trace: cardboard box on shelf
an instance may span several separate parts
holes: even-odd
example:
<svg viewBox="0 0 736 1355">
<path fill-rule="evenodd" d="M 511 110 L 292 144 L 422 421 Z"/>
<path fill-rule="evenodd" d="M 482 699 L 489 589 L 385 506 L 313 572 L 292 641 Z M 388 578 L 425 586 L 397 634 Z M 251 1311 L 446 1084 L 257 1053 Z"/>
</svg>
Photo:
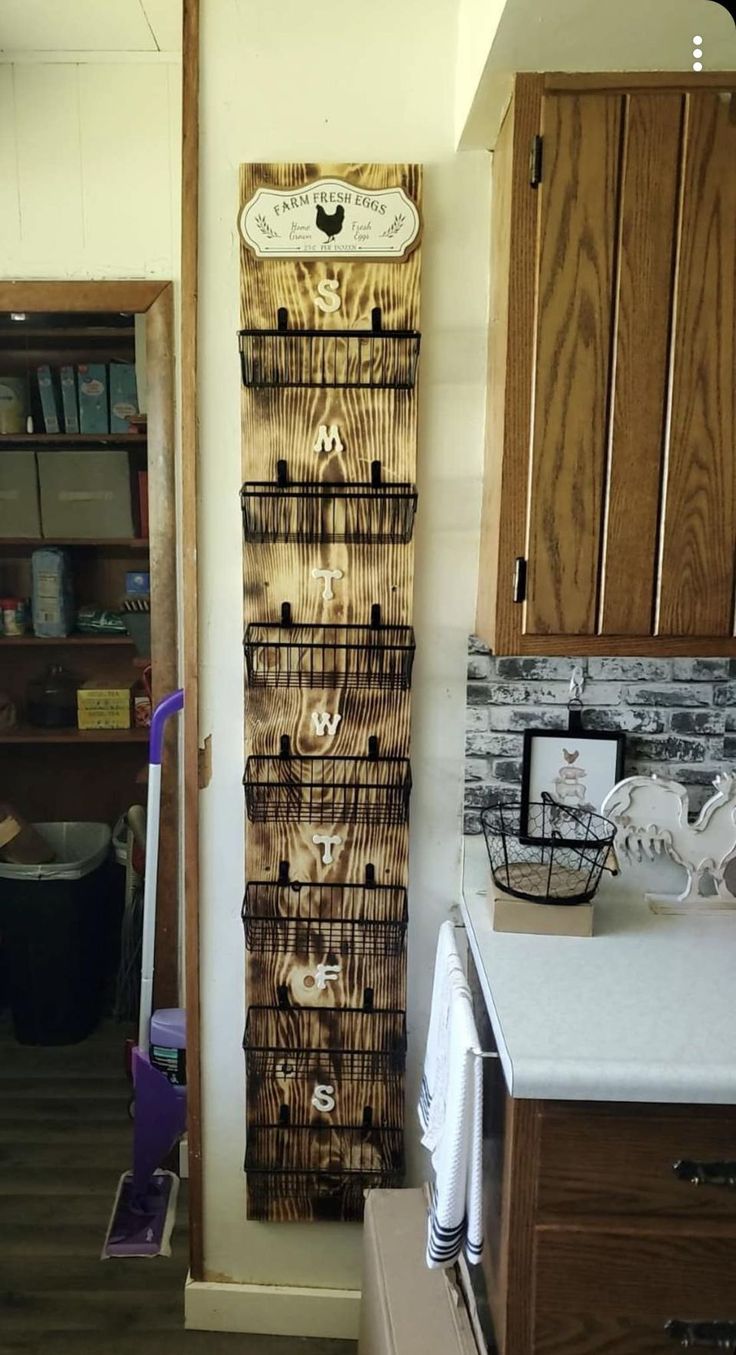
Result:
<svg viewBox="0 0 736 1355">
<path fill-rule="evenodd" d="M 39 538 L 41 533 L 36 452 L 24 450 L 15 451 L 5 450 L 0 457 L 0 539 L 15 538 Z"/>
<path fill-rule="evenodd" d="M 49 365 L 39 365 L 37 369 L 37 378 L 46 434 L 58 434 L 60 430 L 59 414 L 53 375 Z"/>
<path fill-rule="evenodd" d="M 83 434 L 106 434 L 110 432 L 108 408 L 107 373 L 104 363 L 80 364 L 77 369 L 80 429 Z"/>
<path fill-rule="evenodd" d="M 116 449 L 64 451 L 38 452 L 42 530 L 44 537 L 98 539 L 133 537 L 133 530 L 128 452 Z"/>
<path fill-rule="evenodd" d="M 60 380 L 63 416 L 65 433 L 80 433 L 77 387 L 74 369 L 71 365 L 65 365 L 60 368 Z"/>
<path fill-rule="evenodd" d="M 363 1240 L 363 1273 L 359 1347 L 359 1355 L 479 1355 L 464 1300 L 448 1271 L 427 1269 L 425 1262 L 427 1227 L 427 1207 L 422 1189 L 373 1190 L 367 1194 Z"/>
<path fill-rule="evenodd" d="M 129 417 L 138 413 L 138 402 L 135 365 L 122 362 L 111 362 L 109 368 L 110 410 L 110 429 L 112 433 L 130 433 Z"/>
<path fill-rule="evenodd" d="M 38 865 L 47 864 L 55 859 L 55 853 L 33 826 L 25 821 L 13 805 L 3 802 L 0 806 L 0 860 L 8 864 L 21 865 Z"/>
<path fill-rule="evenodd" d="M 104 679 L 89 679 L 78 689 L 77 698 L 78 726 L 80 730 L 107 729 L 129 729 L 131 725 L 131 686 L 123 686 Z"/>
</svg>

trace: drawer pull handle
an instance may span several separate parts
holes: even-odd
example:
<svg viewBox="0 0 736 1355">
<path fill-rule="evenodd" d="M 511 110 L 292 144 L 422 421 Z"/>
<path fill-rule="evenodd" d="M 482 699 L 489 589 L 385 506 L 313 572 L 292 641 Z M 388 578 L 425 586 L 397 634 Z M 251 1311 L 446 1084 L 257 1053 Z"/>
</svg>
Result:
<svg viewBox="0 0 736 1355">
<path fill-rule="evenodd" d="M 682 1159 L 673 1164 L 673 1171 L 679 1179 L 695 1185 L 707 1185 L 736 1188 L 736 1162 L 731 1161 L 698 1162 L 688 1159 Z"/>
<path fill-rule="evenodd" d="M 722 1351 L 734 1352 L 736 1348 L 736 1321 L 693 1322 L 671 1319 L 665 1325 L 665 1333 L 685 1347 L 706 1347 Z"/>
</svg>

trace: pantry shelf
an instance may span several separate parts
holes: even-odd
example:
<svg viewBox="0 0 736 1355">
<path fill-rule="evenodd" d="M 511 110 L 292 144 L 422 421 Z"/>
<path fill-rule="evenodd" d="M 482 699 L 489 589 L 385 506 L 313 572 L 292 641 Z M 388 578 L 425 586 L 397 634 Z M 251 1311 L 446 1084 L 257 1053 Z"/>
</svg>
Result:
<svg viewBox="0 0 736 1355">
<path fill-rule="evenodd" d="M 147 442 L 147 434 L 84 434 L 72 433 L 46 434 L 0 434 L 0 447 L 7 446 L 65 445 L 70 447 L 103 445 L 124 446 L 144 446 Z"/>
<path fill-rule="evenodd" d="M 144 728 L 132 728 L 125 730 L 110 730 L 102 729 L 83 731 L 73 728 L 36 728 L 29 726 L 21 726 L 14 729 L 0 731 L 0 744 L 41 744 L 46 743 L 83 745 L 88 744 L 108 743 L 113 744 L 148 743 L 150 730 Z"/>
<path fill-rule="evenodd" d="M 148 552 L 150 548 L 149 538 L 11 538 L 0 538 L 0 551 L 10 547 L 15 550 L 26 549 L 31 551 L 42 548 L 48 548 L 56 546 L 113 550 L 121 552 L 135 551 Z"/>
</svg>

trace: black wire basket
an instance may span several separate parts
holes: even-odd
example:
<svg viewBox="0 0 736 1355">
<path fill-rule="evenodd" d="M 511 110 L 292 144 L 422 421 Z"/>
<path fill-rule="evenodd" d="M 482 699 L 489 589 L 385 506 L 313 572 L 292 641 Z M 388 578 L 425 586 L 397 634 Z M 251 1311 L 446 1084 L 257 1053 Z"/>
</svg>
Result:
<svg viewBox="0 0 736 1355">
<path fill-rule="evenodd" d="M 409 390 L 415 386 L 421 335 L 415 330 L 386 330 L 382 328 L 380 308 L 374 308 L 370 329 L 289 329 L 287 309 L 281 307 L 277 312 L 277 329 L 244 329 L 238 332 L 243 386 L 251 388 L 312 388 Z"/>
<path fill-rule="evenodd" d="M 289 605 L 284 604 L 281 623 L 250 623 L 245 630 L 244 649 L 248 682 L 251 687 L 400 691 L 410 690 L 416 639 L 412 627 L 380 624 L 380 610 L 374 608 L 375 624 L 367 625 L 292 623 Z"/>
<path fill-rule="evenodd" d="M 608 860 L 615 834 L 615 827 L 609 820 L 594 812 L 560 805 L 546 796 L 541 802 L 512 801 L 483 810 L 480 815 L 495 885 L 515 897 L 539 903 L 576 905 L 589 901 L 595 893 L 604 869 L 609 869 Z"/>
<path fill-rule="evenodd" d="M 369 755 L 364 757 L 336 757 L 292 756 L 288 736 L 282 736 L 282 753 L 277 757 L 260 755 L 247 757 L 244 781 L 247 815 L 251 822 L 331 824 L 346 823 L 386 826 L 405 824 L 408 820 L 411 785 L 411 773 L 408 759 L 378 756 L 376 739 L 369 739 Z"/>
<path fill-rule="evenodd" d="M 270 1079 L 278 1082 L 301 1081 L 382 1083 L 402 1076 L 405 1070 L 407 1039 L 404 1013 L 399 1011 L 323 1008 L 287 1008 L 251 1006 L 248 1010 L 244 1040 L 247 1074 L 250 1079 Z"/>
<path fill-rule="evenodd" d="M 407 890 L 403 887 L 371 884 L 349 884 L 333 885 L 318 883 L 252 881 L 247 884 L 242 913 L 246 947 L 250 951 L 292 954 L 299 957 L 320 953 L 348 956 L 400 956 L 404 951 L 408 918 Z"/>
<path fill-rule="evenodd" d="M 293 1125 L 286 1123 L 250 1127 L 247 1136 L 245 1162 L 249 1219 L 275 1221 L 305 1219 L 344 1221 L 360 1220 L 363 1216 L 364 1192 L 369 1189 L 399 1187 L 402 1182 L 404 1165 L 402 1129 L 398 1127 Z"/>
<path fill-rule="evenodd" d="M 404 544 L 411 540 L 418 497 L 415 485 L 408 483 L 382 483 L 380 461 L 372 462 L 372 478 L 370 482 L 287 481 L 285 477 L 286 462 L 279 462 L 278 483 L 254 481 L 244 483 L 240 492 L 244 536 L 247 541 L 260 544 L 277 543 L 297 543 Z"/>
</svg>

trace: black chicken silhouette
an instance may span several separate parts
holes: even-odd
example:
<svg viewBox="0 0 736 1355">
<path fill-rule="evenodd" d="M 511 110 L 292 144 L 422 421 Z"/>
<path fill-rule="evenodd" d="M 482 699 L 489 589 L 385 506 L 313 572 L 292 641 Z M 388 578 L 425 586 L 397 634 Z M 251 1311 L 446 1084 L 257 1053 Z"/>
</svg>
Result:
<svg viewBox="0 0 736 1355">
<path fill-rule="evenodd" d="M 335 237 L 342 231 L 345 213 L 344 208 L 341 204 L 337 206 L 332 214 L 327 213 L 319 203 L 316 208 L 316 225 L 325 235 L 329 239 Z"/>
</svg>

